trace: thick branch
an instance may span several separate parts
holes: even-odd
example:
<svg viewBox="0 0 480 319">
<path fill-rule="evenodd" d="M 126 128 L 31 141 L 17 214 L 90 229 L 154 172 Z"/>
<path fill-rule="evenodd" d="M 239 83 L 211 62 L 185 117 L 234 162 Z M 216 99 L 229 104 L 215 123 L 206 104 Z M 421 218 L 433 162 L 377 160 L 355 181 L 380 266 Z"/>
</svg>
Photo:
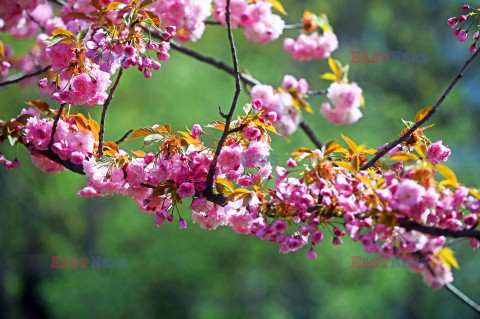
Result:
<svg viewBox="0 0 480 319">
<path fill-rule="evenodd" d="M 103 154 L 103 143 L 105 128 L 105 119 L 107 110 L 110 103 L 113 97 L 113 95 L 118 85 L 123 72 L 124 71 L 121 67 L 118 74 L 113 86 L 110 90 L 109 94 L 103 106 L 103 111 L 102 111 L 100 128 L 99 137 L 98 153 L 100 158 Z"/>
<path fill-rule="evenodd" d="M 415 230 L 420 232 L 426 234 L 434 236 L 442 236 L 456 238 L 474 238 L 480 240 L 480 230 L 468 229 L 456 230 L 436 227 L 424 225 L 410 220 L 406 218 L 397 219 L 399 226 L 403 227 L 408 231 Z"/>
<path fill-rule="evenodd" d="M 85 175 L 85 173 L 82 165 L 78 165 L 74 164 L 68 160 L 63 160 L 55 153 L 51 150 L 40 150 L 34 149 L 34 152 L 38 153 L 55 162 L 61 165 L 67 169 L 73 172 L 81 175 Z M 33 147 L 33 145 L 29 143 L 30 144 L 23 144 L 28 148 Z"/>
<path fill-rule="evenodd" d="M 36 76 L 44 73 L 50 69 L 51 65 L 48 65 L 48 66 L 42 69 L 35 71 L 31 73 L 26 74 L 16 79 L 3 82 L 0 82 L 0 87 L 6 86 L 8 85 L 17 83 L 28 78 Z"/>
<path fill-rule="evenodd" d="M 222 135 L 217 145 L 214 157 L 210 165 L 209 171 L 207 177 L 207 181 L 206 185 L 205 194 L 207 197 L 212 197 L 216 199 L 216 197 L 213 191 L 213 187 L 214 177 L 218 159 L 222 149 L 225 141 L 229 134 L 231 121 L 236 108 L 239 96 L 241 92 L 240 75 L 236 50 L 234 41 L 232 31 L 231 23 L 230 0 L 227 0 L 226 5 L 226 18 L 227 30 L 230 47 L 233 63 L 235 82 L 235 91 L 231 107 L 226 119 L 225 127 Z"/>
<path fill-rule="evenodd" d="M 382 157 L 399 144 L 407 140 L 413 132 L 414 132 L 430 119 L 435 113 L 458 81 L 462 78 L 463 74 L 472 61 L 477 57 L 480 52 L 480 50 L 478 50 L 467 60 L 462 68 L 451 83 L 437 102 L 432 108 L 426 115 L 425 117 L 416 123 L 403 135 L 398 139 L 391 143 L 387 146 L 366 164 L 360 168 L 364 170 L 372 166 Z"/>
</svg>

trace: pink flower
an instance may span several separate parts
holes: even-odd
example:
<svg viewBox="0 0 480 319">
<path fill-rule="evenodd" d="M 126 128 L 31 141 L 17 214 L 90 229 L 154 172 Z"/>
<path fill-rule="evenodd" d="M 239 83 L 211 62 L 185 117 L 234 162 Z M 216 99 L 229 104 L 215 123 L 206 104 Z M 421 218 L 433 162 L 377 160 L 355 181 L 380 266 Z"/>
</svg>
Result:
<svg viewBox="0 0 480 319">
<path fill-rule="evenodd" d="M 468 35 L 464 30 L 460 30 L 460 31 L 457 37 L 459 41 L 463 43 L 464 42 L 467 40 L 468 36 Z"/>
<path fill-rule="evenodd" d="M 307 254 L 307 258 L 308 258 L 312 260 L 318 259 L 317 258 L 317 254 L 313 248 L 311 248 Z"/>
<path fill-rule="evenodd" d="M 261 136 L 260 130 L 257 129 L 257 128 L 250 126 L 246 128 L 245 134 L 245 138 L 252 140 L 257 138 Z"/>
<path fill-rule="evenodd" d="M 186 182 L 187 183 L 182 183 L 178 189 L 177 190 L 177 194 L 181 197 L 179 198 L 184 198 L 193 196 L 195 193 L 195 187 L 193 184 Z"/>
<path fill-rule="evenodd" d="M 455 17 L 451 17 L 453 18 L 449 18 L 447 21 L 447 24 L 452 28 L 454 28 L 458 23 L 458 19 Z"/>
<path fill-rule="evenodd" d="M 335 34 L 326 31 L 322 36 L 318 32 L 314 32 L 309 35 L 301 33 L 296 40 L 289 38 L 285 38 L 284 43 L 284 49 L 289 53 L 290 53 L 295 60 L 304 61 L 308 61 L 315 59 L 328 58 L 334 50 L 335 51 L 338 47 L 338 40 Z"/>
<path fill-rule="evenodd" d="M 329 122 L 336 125 L 345 124 L 352 124 L 358 121 L 362 116 L 361 111 L 356 107 L 348 109 L 344 109 L 338 108 L 332 109 L 330 104 L 327 102 L 322 103 L 320 112 Z"/>
<path fill-rule="evenodd" d="M 242 161 L 241 147 L 237 145 L 229 145 L 231 146 L 226 146 L 222 148 L 222 152 L 220 154 L 218 158 L 218 164 L 222 167 L 226 168 L 227 169 L 236 168 L 241 165 Z"/>
<path fill-rule="evenodd" d="M 442 140 L 436 142 L 429 145 L 427 151 L 427 159 L 434 165 L 439 164 L 443 161 L 447 160 L 451 153 L 450 149 L 442 144 Z"/>
<path fill-rule="evenodd" d="M 191 136 L 196 139 L 198 139 L 200 135 L 204 133 L 200 125 L 199 124 L 195 124 L 192 129 L 192 131 Z"/>
<path fill-rule="evenodd" d="M 419 203 L 425 193 L 424 187 L 418 184 L 414 180 L 406 179 L 399 184 L 396 189 L 393 199 L 392 206 L 396 208 L 405 213 L 409 213 L 411 209 Z"/>
<path fill-rule="evenodd" d="M 287 167 L 292 168 L 296 167 L 298 165 L 296 161 L 291 158 L 290 157 L 287 161 Z"/>
<path fill-rule="evenodd" d="M 182 218 L 179 220 L 179 228 L 181 229 L 185 229 L 187 228 L 187 224 L 185 220 Z"/>
<path fill-rule="evenodd" d="M 243 164 L 245 167 L 252 168 L 258 165 L 266 163 L 268 158 L 269 152 L 269 145 L 262 140 L 258 141 L 259 140 L 253 140 L 243 154 L 243 160 L 244 158 Z"/>
<path fill-rule="evenodd" d="M 277 220 L 272 224 L 272 228 L 276 231 L 275 232 L 279 233 L 283 233 L 287 230 L 287 226 L 285 222 L 282 220 Z"/>
</svg>

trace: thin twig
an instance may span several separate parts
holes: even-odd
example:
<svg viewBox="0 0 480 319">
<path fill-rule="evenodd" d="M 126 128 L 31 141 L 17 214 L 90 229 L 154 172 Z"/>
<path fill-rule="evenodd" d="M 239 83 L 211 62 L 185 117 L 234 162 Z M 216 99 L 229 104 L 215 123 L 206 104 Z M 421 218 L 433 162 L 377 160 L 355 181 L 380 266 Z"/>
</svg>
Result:
<svg viewBox="0 0 480 319">
<path fill-rule="evenodd" d="M 480 314 L 480 306 L 463 293 L 453 285 L 450 283 L 448 283 L 443 287 L 458 299 L 462 302 L 468 306 L 473 310 Z"/>
<path fill-rule="evenodd" d="M 123 72 L 124 71 L 121 67 L 118 74 L 113 86 L 110 90 L 109 94 L 103 106 L 103 111 L 102 111 L 100 128 L 99 135 L 99 139 L 98 152 L 100 158 L 103 154 L 103 143 L 105 128 L 105 119 L 107 110 L 110 103 L 113 97 L 113 95 L 118 85 Z"/>
<path fill-rule="evenodd" d="M 124 134 L 124 136 L 114 143 L 116 143 L 118 145 L 124 142 L 129 135 L 134 131 L 132 130 L 130 130 Z"/>
<path fill-rule="evenodd" d="M 56 132 L 58 123 L 65 107 L 66 103 L 62 103 L 59 108 L 57 116 L 55 118 L 53 125 L 51 134 L 50 141 L 48 145 L 48 150 L 49 148 L 50 150 L 54 143 L 55 134 Z"/>
<path fill-rule="evenodd" d="M 214 157 L 210 165 L 209 172 L 208 172 L 206 185 L 205 194 L 207 198 L 211 198 L 218 201 L 219 197 L 218 194 L 214 194 L 213 189 L 214 176 L 215 174 L 218 158 L 221 152 L 223 146 L 226 139 L 229 134 L 231 121 L 236 108 L 239 96 L 241 92 L 240 75 L 236 50 L 232 32 L 231 21 L 230 0 L 226 0 L 226 18 L 227 30 L 230 47 L 233 63 L 235 82 L 235 91 L 231 107 L 226 119 L 225 127 L 222 135 L 217 145 Z M 224 198 L 223 194 L 219 194 L 222 200 Z"/>
<path fill-rule="evenodd" d="M 36 76 L 46 72 L 51 68 L 51 65 L 48 65 L 48 66 L 42 69 L 35 71 L 31 73 L 26 74 L 18 78 L 13 80 L 9 80 L 4 82 L 0 82 L 0 87 L 6 86 L 8 85 L 17 83 L 28 78 Z"/>
<path fill-rule="evenodd" d="M 303 28 L 304 24 L 303 23 L 299 23 L 297 24 L 289 25 L 285 25 L 283 29 L 286 30 L 295 29 L 299 29 Z"/>
<path fill-rule="evenodd" d="M 477 57 L 480 52 L 480 50 L 478 50 L 467 60 L 462 68 L 451 83 L 437 102 L 427 114 L 421 120 L 416 123 L 403 135 L 398 139 L 391 143 L 380 151 L 376 156 L 363 166 L 362 165 L 361 170 L 365 170 L 372 166 L 382 157 L 386 154 L 392 149 L 399 144 L 403 142 L 409 138 L 411 134 L 419 128 L 433 116 L 447 96 L 456 84 L 462 77 L 464 72 L 473 60 Z"/>
<path fill-rule="evenodd" d="M 318 95 L 323 95 L 327 94 L 327 91 L 325 90 L 309 90 L 308 92 L 307 90 L 307 95 L 311 96 Z"/>
</svg>

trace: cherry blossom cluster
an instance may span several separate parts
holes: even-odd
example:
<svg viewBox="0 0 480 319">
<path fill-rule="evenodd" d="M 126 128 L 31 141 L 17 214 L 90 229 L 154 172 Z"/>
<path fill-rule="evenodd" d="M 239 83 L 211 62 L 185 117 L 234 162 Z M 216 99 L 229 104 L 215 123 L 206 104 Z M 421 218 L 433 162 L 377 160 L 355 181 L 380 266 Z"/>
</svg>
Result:
<svg viewBox="0 0 480 319">
<path fill-rule="evenodd" d="M 276 39 L 282 34 L 285 23 L 280 16 L 272 13 L 272 4 L 265 0 L 250 1 L 246 0 L 232 0 L 230 8 L 231 12 L 231 19 L 232 27 L 235 28 L 239 27 L 243 28 L 246 38 L 251 41 L 263 44 L 267 43 Z M 215 7 L 214 14 L 215 18 L 221 23 L 225 25 L 226 11 L 226 0 L 214 0 Z"/>
<path fill-rule="evenodd" d="M 204 21 L 211 15 L 211 8 L 212 0 L 159 0 L 152 4 L 151 9 L 154 12 L 160 17 L 162 24 L 176 27 L 175 38 L 183 42 L 188 41 L 195 41 L 201 38 L 205 29 Z"/>
<path fill-rule="evenodd" d="M 328 23 L 326 16 L 316 16 L 307 11 L 302 19 L 303 26 L 302 31 L 296 39 L 288 38 L 284 38 L 284 49 L 291 54 L 294 59 L 300 61 L 309 61 L 315 59 L 330 58 L 331 53 L 338 48 L 338 40 Z M 324 30 L 321 35 L 317 30 L 319 27 Z"/>
<path fill-rule="evenodd" d="M 267 114 L 272 122 L 278 134 L 288 137 L 292 135 L 297 130 L 301 120 L 299 113 L 299 106 L 306 106 L 304 98 L 308 90 L 308 82 L 303 78 L 298 80 L 288 74 L 284 78 L 281 89 L 275 90 L 272 86 L 263 84 L 254 86 L 250 92 L 250 96 L 253 102 L 254 108 Z"/>
<path fill-rule="evenodd" d="M 329 102 L 322 103 L 321 108 L 321 114 L 330 122 L 337 125 L 342 124 L 351 124 L 356 122 L 363 116 L 360 110 L 363 90 L 354 82 L 350 83 L 336 82 L 332 82 L 327 91 L 327 97 L 335 108 L 333 110 Z"/>
<path fill-rule="evenodd" d="M 470 5 L 463 5 L 460 9 L 466 13 L 460 15 L 457 17 L 448 18 L 447 23 L 451 28 L 455 28 L 460 24 L 461 26 L 453 31 L 454 35 L 457 36 L 458 40 L 463 43 L 467 41 L 468 37 L 468 33 L 473 32 L 473 37 L 474 43 L 470 46 L 469 50 L 472 54 L 476 52 L 477 48 L 477 43 L 480 37 L 479 33 L 478 22 L 479 15 L 478 10 L 473 9 Z M 477 22 L 472 24 L 472 20 Z M 469 23 L 467 26 L 467 22 Z"/>
</svg>

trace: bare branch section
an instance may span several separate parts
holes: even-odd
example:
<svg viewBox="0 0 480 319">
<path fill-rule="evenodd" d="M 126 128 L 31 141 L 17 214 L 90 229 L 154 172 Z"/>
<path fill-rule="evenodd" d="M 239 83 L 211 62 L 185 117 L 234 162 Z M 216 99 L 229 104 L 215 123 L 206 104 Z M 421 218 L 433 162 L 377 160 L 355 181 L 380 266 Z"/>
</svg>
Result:
<svg viewBox="0 0 480 319">
<path fill-rule="evenodd" d="M 48 66 L 42 69 L 35 71 L 31 73 L 26 74 L 16 79 L 3 82 L 0 82 L 0 87 L 3 87 L 8 85 L 17 83 L 22 81 L 31 77 L 37 76 L 46 72 L 51 68 L 51 65 L 48 65 Z"/>
<path fill-rule="evenodd" d="M 219 195 L 213 192 L 213 187 L 215 171 L 217 166 L 217 162 L 225 141 L 229 134 L 231 121 L 236 108 L 239 96 L 241 92 L 240 75 L 236 50 L 232 32 L 231 21 L 230 0 L 227 0 L 226 5 L 226 17 L 227 31 L 233 63 L 235 82 L 235 92 L 230 110 L 225 120 L 226 121 L 223 133 L 217 145 L 214 157 L 211 163 L 207 177 L 205 193 L 206 197 L 217 201 L 225 198 L 223 194 Z M 221 198 L 217 197 L 221 195 Z"/>
<path fill-rule="evenodd" d="M 52 129 L 50 141 L 48 145 L 48 149 L 52 149 L 51 148 L 53 145 L 58 123 L 62 114 L 66 104 L 64 103 L 62 104 L 61 104 L 56 117 L 55 118 Z"/>
<path fill-rule="evenodd" d="M 318 149 L 321 149 L 323 145 L 319 139 L 317 137 L 311 128 L 302 120 L 300 123 L 300 126 L 314 144 Z"/>
<path fill-rule="evenodd" d="M 464 72 L 471 63 L 478 55 L 480 52 L 478 49 L 465 63 L 464 65 L 451 83 L 437 102 L 432 108 L 426 115 L 425 117 L 416 123 L 403 135 L 398 139 L 391 143 L 387 146 L 373 158 L 367 163 L 361 167 L 361 170 L 365 170 L 374 165 L 377 161 L 391 150 L 396 146 L 405 141 L 409 138 L 412 133 L 413 133 L 431 118 L 436 112 L 445 99 L 456 84 L 462 77 Z"/>
<path fill-rule="evenodd" d="M 113 95 L 118 85 L 120 80 L 123 73 L 123 68 L 120 68 L 120 69 L 114 84 L 110 90 L 109 94 L 103 106 L 103 111 L 102 111 L 100 128 L 99 135 L 99 139 L 98 152 L 100 158 L 103 154 L 103 143 L 105 128 L 105 123 L 106 113 L 109 105 L 113 97 Z"/>
</svg>

